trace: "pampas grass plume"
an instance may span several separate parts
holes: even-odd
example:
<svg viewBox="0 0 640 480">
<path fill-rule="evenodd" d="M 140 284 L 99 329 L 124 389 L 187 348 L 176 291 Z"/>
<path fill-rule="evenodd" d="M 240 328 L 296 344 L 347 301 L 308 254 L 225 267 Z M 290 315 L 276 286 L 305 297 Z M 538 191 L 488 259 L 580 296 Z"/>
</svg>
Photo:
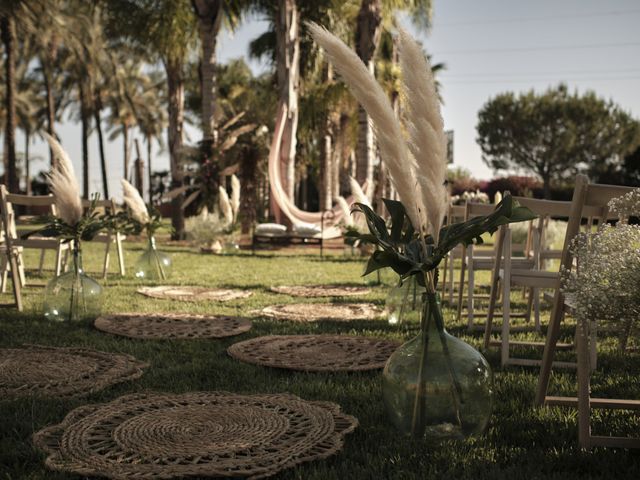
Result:
<svg viewBox="0 0 640 480">
<path fill-rule="evenodd" d="M 230 200 L 233 214 L 234 220 L 238 218 L 237 217 L 239 212 L 240 205 L 241 185 L 238 178 L 235 174 L 231 176 L 231 196 Z"/>
<path fill-rule="evenodd" d="M 50 188 L 54 196 L 54 201 L 57 215 L 66 223 L 71 226 L 76 225 L 83 215 L 83 210 L 79 187 L 70 158 L 66 152 L 55 138 L 43 131 L 42 134 L 49 144 L 57 161 L 56 168 L 51 171 L 48 176 Z"/>
<path fill-rule="evenodd" d="M 123 200 L 129 208 L 131 212 L 131 215 L 135 220 L 144 225 L 148 224 L 150 222 L 150 218 L 147 207 L 138 190 L 125 179 L 121 179 L 121 183 L 123 190 Z"/>
<path fill-rule="evenodd" d="M 353 226 L 353 219 L 351 216 L 350 208 L 345 198 L 341 196 L 336 197 L 336 201 L 343 215 L 346 226 Z"/>
<path fill-rule="evenodd" d="M 234 220 L 234 216 L 232 208 L 228 194 L 226 190 L 223 186 L 219 186 L 219 203 L 220 209 L 225 221 L 225 225 L 231 225 Z"/>
<path fill-rule="evenodd" d="M 358 182 L 354 178 L 350 176 L 349 180 L 351 188 L 351 192 L 356 202 L 361 203 L 367 206 L 371 207 L 371 203 L 367 194 L 363 190 Z"/>
</svg>

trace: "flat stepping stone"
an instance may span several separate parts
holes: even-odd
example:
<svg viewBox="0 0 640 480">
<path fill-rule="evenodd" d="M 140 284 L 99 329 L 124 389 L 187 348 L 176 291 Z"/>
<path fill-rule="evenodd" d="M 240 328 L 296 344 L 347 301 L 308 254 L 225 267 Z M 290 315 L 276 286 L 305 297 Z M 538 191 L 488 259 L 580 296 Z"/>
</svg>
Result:
<svg viewBox="0 0 640 480">
<path fill-rule="evenodd" d="M 183 301 L 227 301 L 246 298 L 252 295 L 251 291 L 246 290 L 184 286 L 156 286 L 154 287 L 141 287 L 137 289 L 137 293 L 153 298 L 178 300 Z"/>
<path fill-rule="evenodd" d="M 28 396 L 41 396 L 63 398 L 87 395 L 101 390 L 114 384 L 139 378 L 148 364 L 140 361 L 129 355 L 104 352 L 81 348 L 61 348 L 33 345 L 0 349 L 0 399 Z"/>
<path fill-rule="evenodd" d="M 315 372 L 331 372 L 360 371 L 382 369 L 390 356 L 400 345 L 401 343 L 383 339 L 367 337 L 339 335 L 293 335 L 291 336 L 264 336 L 251 339 L 231 345 L 227 351 L 230 356 L 241 361 L 258 365 L 295 370 Z"/>
<path fill-rule="evenodd" d="M 342 321 L 379 319 L 382 314 L 382 310 L 376 306 L 370 303 L 341 303 L 337 304 L 321 303 L 304 303 L 300 304 L 288 304 L 268 306 L 258 312 L 267 317 L 280 320 L 287 320 L 299 322 L 313 322 L 321 320 Z"/>
<path fill-rule="evenodd" d="M 289 394 L 244 395 L 222 392 L 197 392 L 182 394 L 167 394 L 157 393 L 125 395 L 109 403 L 89 405 L 75 409 L 59 424 L 45 428 L 33 435 L 34 444 L 47 453 L 46 466 L 53 470 L 75 473 L 84 476 L 102 476 L 117 479 L 181 478 L 189 476 L 261 479 L 301 463 L 327 458 L 342 449 L 345 435 L 353 431 L 358 424 L 357 419 L 343 413 L 338 405 L 330 402 L 307 401 Z"/>
<path fill-rule="evenodd" d="M 274 292 L 299 297 L 339 297 L 363 295 L 370 293 L 370 289 L 366 287 L 360 286 L 334 285 L 327 285 L 305 286 L 273 286 L 269 289 Z"/>
<path fill-rule="evenodd" d="M 170 313 L 151 314 L 129 313 L 99 316 L 94 323 L 96 329 L 109 333 L 132 338 L 149 339 L 179 339 L 202 338 L 222 338 L 241 334 L 251 329 L 252 324 L 250 319 L 240 317 L 216 315 L 205 315 Z"/>
</svg>

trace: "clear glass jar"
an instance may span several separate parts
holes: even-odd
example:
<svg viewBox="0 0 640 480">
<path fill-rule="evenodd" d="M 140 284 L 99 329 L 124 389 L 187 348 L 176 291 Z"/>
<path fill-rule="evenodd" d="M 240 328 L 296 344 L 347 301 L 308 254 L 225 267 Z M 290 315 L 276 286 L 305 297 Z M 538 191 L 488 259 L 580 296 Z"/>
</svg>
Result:
<svg viewBox="0 0 640 480">
<path fill-rule="evenodd" d="M 137 261 L 134 268 L 134 274 L 136 278 L 144 280 L 166 280 L 170 275 L 172 267 L 172 262 L 169 255 L 156 249 L 155 237 L 150 236 L 147 248 Z"/>
<path fill-rule="evenodd" d="M 423 294 L 422 327 L 419 335 L 403 345 L 389 358 L 383 372 L 383 398 L 388 415 L 394 425 L 404 434 L 432 439 L 459 439 L 482 434 L 488 425 L 492 409 L 493 395 L 493 381 L 491 369 L 484 357 L 471 346 L 447 333 L 444 327 L 438 294 Z"/>
<path fill-rule="evenodd" d="M 422 310 L 422 294 L 423 288 L 418 285 L 414 275 L 396 286 L 391 288 L 387 296 L 385 304 L 385 310 L 387 314 L 388 323 L 391 325 L 398 325 L 406 322 L 419 323 Z"/>
<path fill-rule="evenodd" d="M 75 242 L 72 251 L 73 258 L 71 270 L 51 280 L 47 285 L 44 295 L 44 314 L 45 318 L 57 321 L 76 322 L 95 319 L 100 313 L 102 301 L 102 287 L 93 279 L 84 273 L 82 265 L 82 256 L 80 242 Z"/>
</svg>

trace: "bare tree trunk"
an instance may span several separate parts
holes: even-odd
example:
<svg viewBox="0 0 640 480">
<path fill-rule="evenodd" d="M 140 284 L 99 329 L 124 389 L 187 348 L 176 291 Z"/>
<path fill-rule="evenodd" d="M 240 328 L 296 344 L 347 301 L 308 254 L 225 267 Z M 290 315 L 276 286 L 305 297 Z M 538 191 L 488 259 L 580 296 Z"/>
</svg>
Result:
<svg viewBox="0 0 640 480">
<path fill-rule="evenodd" d="M 183 142 L 184 100 L 184 81 L 182 69 L 182 59 L 166 59 L 165 64 L 168 86 L 168 115 L 169 119 L 168 132 L 168 142 L 170 158 L 171 184 L 171 189 L 175 189 L 183 186 L 184 176 L 180 155 Z M 172 206 L 172 226 L 174 231 L 172 237 L 176 240 L 183 239 L 185 235 L 184 230 L 184 212 L 182 206 L 184 199 L 184 194 L 174 196 L 171 202 Z"/>
<path fill-rule="evenodd" d="M 247 146 L 242 151 L 240 161 L 240 176 L 243 191 L 240 208 L 241 229 L 241 233 L 245 234 L 249 233 L 253 224 L 256 223 L 258 199 L 258 181 L 257 177 L 258 171 L 257 167 L 260 155 L 259 150 L 254 146 Z"/>
<path fill-rule="evenodd" d="M 98 136 L 98 143 L 101 167 L 101 172 L 103 192 L 104 199 L 109 199 L 108 177 L 105 153 L 104 148 L 104 142 L 101 121 L 102 102 L 100 96 L 100 92 L 96 92 L 95 96 L 94 113 L 94 119 Z"/>
<path fill-rule="evenodd" d="M 14 19 L 8 16 L 5 16 L 0 19 L 0 33 L 5 51 L 5 84 L 6 90 L 5 99 L 6 121 L 5 127 L 6 159 L 5 181 L 10 192 L 19 193 L 19 179 L 17 173 L 17 164 L 15 139 L 16 125 L 16 116 L 15 93 L 16 89 L 15 68 L 15 47 L 16 41 L 15 24 Z"/>
<path fill-rule="evenodd" d="M 374 65 L 373 58 L 379 42 L 381 30 L 380 26 L 382 18 L 381 7 L 381 0 L 362 0 L 361 7 L 357 18 L 356 41 L 356 53 L 374 74 Z M 365 110 L 359 105 L 358 110 L 358 133 L 356 153 L 356 178 L 361 185 L 365 181 L 370 184 L 373 180 L 374 141 L 372 128 Z"/>
<path fill-rule="evenodd" d="M 284 175 L 282 181 L 284 190 L 290 199 L 294 199 L 295 179 L 295 165 L 296 137 L 298 121 L 299 63 L 300 46 L 299 25 L 299 14 L 295 0 L 278 0 L 278 12 L 276 24 L 276 49 L 277 79 L 280 105 L 284 104 L 287 108 L 287 117 L 283 133 L 280 155 L 280 163 L 281 171 Z M 274 212 L 278 221 L 282 221 L 280 211 Z"/>
<path fill-rule="evenodd" d="M 333 198 L 332 192 L 333 168 L 333 154 L 332 149 L 333 123 L 331 117 L 331 112 L 327 111 L 322 127 L 320 138 L 320 189 L 319 187 L 320 198 L 319 207 L 320 211 L 331 209 Z M 333 71 L 329 63 L 326 63 L 323 72 L 323 82 L 330 83 L 333 79 Z"/>
<path fill-rule="evenodd" d="M 88 144 L 90 109 L 88 104 L 89 100 L 85 85 L 82 83 L 77 87 L 79 88 L 81 125 L 82 149 L 83 179 L 83 196 L 85 199 L 89 198 L 89 157 Z"/>
<path fill-rule="evenodd" d="M 144 166 L 144 162 L 142 158 L 139 142 L 140 141 L 136 138 L 134 142 L 136 151 L 136 158 L 134 162 L 134 166 L 135 176 L 134 175 L 136 189 L 139 191 L 141 198 L 143 195 L 143 186 Z"/>
<path fill-rule="evenodd" d="M 202 109 L 201 114 L 203 134 L 203 143 L 208 144 L 210 150 L 217 140 L 216 120 L 214 115 L 217 93 L 216 64 L 217 64 L 216 50 L 217 36 L 220 30 L 222 15 L 222 2 L 218 0 L 192 0 L 192 4 L 198 19 L 198 29 L 202 48 L 201 65 L 201 73 Z"/>
<path fill-rule="evenodd" d="M 150 136 L 146 136 L 147 154 L 147 158 L 148 180 L 148 200 L 149 204 L 152 204 L 153 197 L 152 192 L 152 140 Z"/>
</svg>

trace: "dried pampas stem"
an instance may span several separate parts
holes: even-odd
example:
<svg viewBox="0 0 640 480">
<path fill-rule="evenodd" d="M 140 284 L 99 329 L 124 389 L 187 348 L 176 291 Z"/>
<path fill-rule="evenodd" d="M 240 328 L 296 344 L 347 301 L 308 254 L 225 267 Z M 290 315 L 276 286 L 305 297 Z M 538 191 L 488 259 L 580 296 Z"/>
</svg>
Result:
<svg viewBox="0 0 640 480">
<path fill-rule="evenodd" d="M 420 216 L 413 197 L 414 193 L 414 177 L 411 163 L 403 134 L 387 96 L 359 57 L 337 37 L 315 23 L 307 22 L 307 27 L 315 41 L 324 49 L 329 59 L 349 87 L 356 99 L 363 107 L 371 118 L 373 123 L 382 158 L 389 171 L 391 181 L 407 211 L 409 217 L 415 228 L 421 228 Z"/>
<path fill-rule="evenodd" d="M 51 171 L 48 175 L 49 185 L 54 197 L 54 201 L 57 215 L 67 224 L 71 226 L 76 225 L 83 215 L 83 210 L 79 187 L 70 158 L 57 140 L 46 132 L 42 132 L 42 134 L 49 144 L 52 150 L 54 157 L 57 161 L 56 168 Z"/>
<path fill-rule="evenodd" d="M 351 192 L 356 202 L 361 203 L 367 206 L 371 207 L 371 203 L 368 197 L 361 187 L 359 183 L 353 177 L 349 177 L 349 180 L 351 188 Z"/>
<path fill-rule="evenodd" d="M 138 190 L 125 179 L 121 179 L 121 183 L 123 190 L 123 200 L 129 208 L 131 212 L 131 216 L 137 221 L 143 225 L 150 223 L 150 218 L 147 207 Z"/>
<path fill-rule="evenodd" d="M 241 185 L 238 178 L 235 174 L 231 176 L 231 196 L 230 200 L 233 214 L 234 220 L 237 219 L 238 214 L 240 206 Z"/>
<path fill-rule="evenodd" d="M 219 185 L 219 203 L 220 209 L 224 218 L 226 226 L 233 224 L 234 216 L 232 208 L 229 197 L 225 188 Z"/>
<path fill-rule="evenodd" d="M 409 135 L 409 147 L 415 162 L 416 176 L 423 199 L 422 204 L 427 207 L 425 211 L 428 221 L 428 232 L 437 237 L 447 210 L 448 202 L 448 193 L 445 185 L 446 173 L 446 140 L 443 121 L 440 111 L 440 105 L 430 65 L 419 44 L 405 30 L 400 30 L 400 57 L 403 85 L 408 102 L 407 127 Z"/>
</svg>

